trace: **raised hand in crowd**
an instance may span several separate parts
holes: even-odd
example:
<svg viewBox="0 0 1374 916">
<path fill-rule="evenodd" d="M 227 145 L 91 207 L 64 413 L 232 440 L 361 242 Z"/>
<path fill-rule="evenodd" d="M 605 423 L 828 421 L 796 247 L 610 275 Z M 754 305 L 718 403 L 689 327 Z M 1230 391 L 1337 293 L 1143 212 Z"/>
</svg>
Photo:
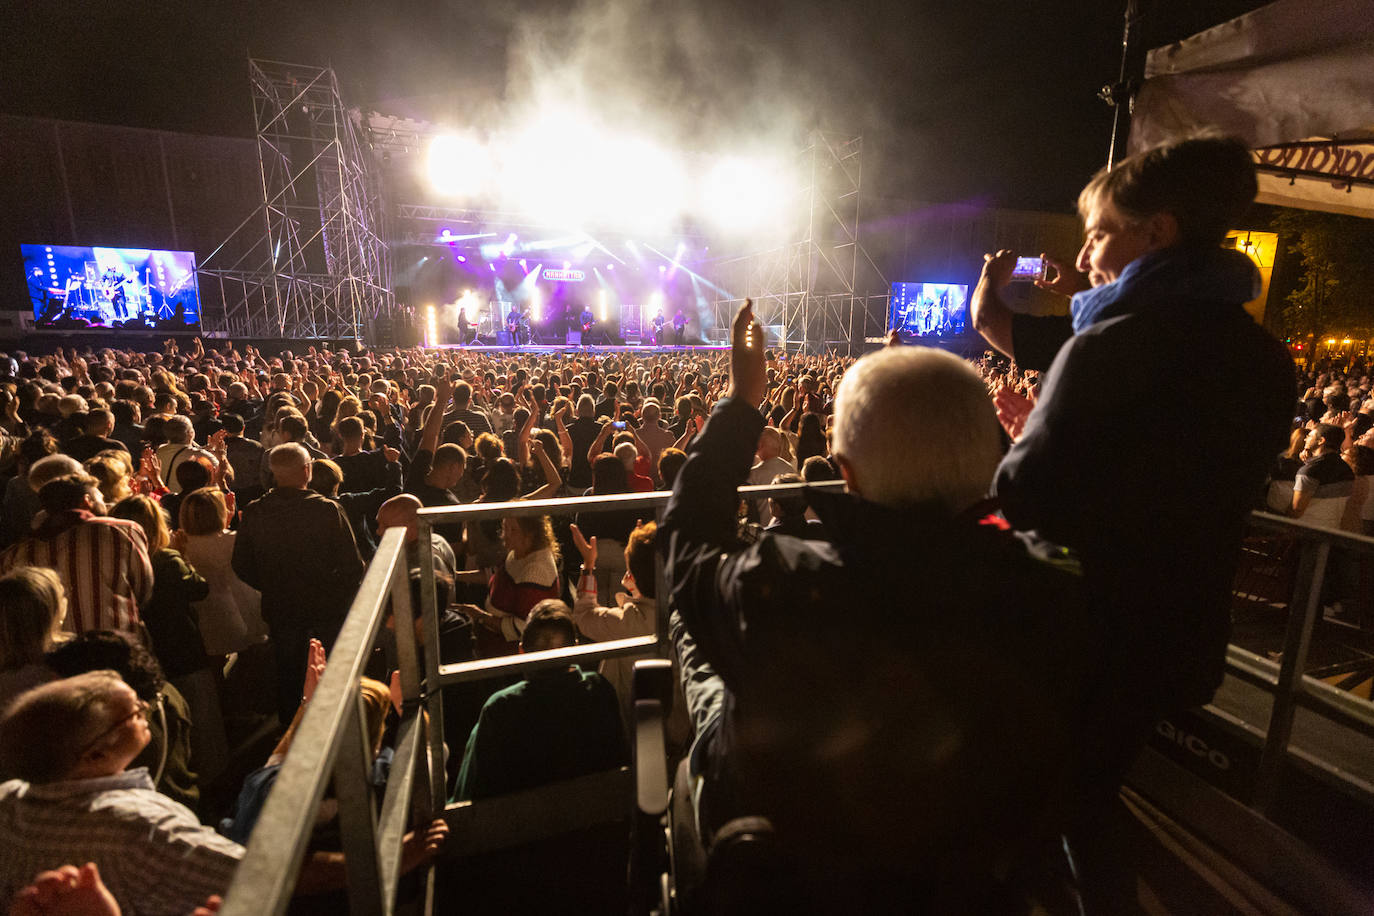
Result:
<svg viewBox="0 0 1374 916">
<path fill-rule="evenodd" d="M 312 638 L 309 643 L 307 654 L 307 662 L 302 697 L 302 703 L 308 703 L 312 698 L 324 674 L 327 661 L 326 652 L 320 639 Z"/>
<path fill-rule="evenodd" d="M 40 872 L 30 883 L 15 894 L 9 910 L 9 916 L 119 916 L 122 910 L 101 879 L 95 862 L 89 862 L 79 868 L 73 865 L 64 865 L 54 870 Z"/>
<path fill-rule="evenodd" d="M 596 568 L 598 554 L 597 549 L 597 537 L 593 536 L 589 539 L 584 536 L 578 526 L 574 523 L 569 526 L 576 547 L 582 558 L 583 569 L 589 571 Z"/>
<path fill-rule="evenodd" d="M 1027 420 L 1034 406 L 1034 401 L 1029 397 L 1017 393 L 1013 390 L 1004 386 L 998 388 L 994 394 L 993 399 L 998 419 L 1009 437 L 1014 441 L 1018 440 L 1022 434 Z"/>
<path fill-rule="evenodd" d="M 730 396 L 741 398 L 757 408 L 766 396 L 767 378 L 762 328 L 753 313 L 752 300 L 746 299 L 733 321 L 731 331 Z"/>
</svg>

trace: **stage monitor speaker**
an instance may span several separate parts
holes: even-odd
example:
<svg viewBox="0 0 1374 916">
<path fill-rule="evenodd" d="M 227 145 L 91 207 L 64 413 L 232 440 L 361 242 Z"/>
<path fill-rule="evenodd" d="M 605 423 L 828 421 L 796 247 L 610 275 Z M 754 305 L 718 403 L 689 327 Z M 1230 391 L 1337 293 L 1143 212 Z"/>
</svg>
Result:
<svg viewBox="0 0 1374 916">
<path fill-rule="evenodd" d="M 570 346 L 580 346 L 582 343 L 582 332 L 579 330 L 569 330 L 566 334 L 566 344 Z"/>
</svg>

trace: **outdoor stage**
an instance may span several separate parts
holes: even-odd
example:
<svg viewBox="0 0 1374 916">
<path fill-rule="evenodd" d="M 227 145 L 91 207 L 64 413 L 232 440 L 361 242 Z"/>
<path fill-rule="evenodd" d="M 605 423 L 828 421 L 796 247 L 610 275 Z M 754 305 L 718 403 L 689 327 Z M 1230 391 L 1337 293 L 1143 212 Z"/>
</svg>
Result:
<svg viewBox="0 0 1374 916">
<path fill-rule="evenodd" d="M 518 346 L 442 344 L 428 349 L 467 352 L 483 354 L 535 355 L 542 354 L 584 354 L 631 353 L 644 355 L 655 354 L 668 355 L 701 352 L 721 352 L 729 350 L 729 345 L 669 346 L 635 345 L 589 345 L 585 346 L 561 344 L 557 345 L 532 344 Z"/>
</svg>

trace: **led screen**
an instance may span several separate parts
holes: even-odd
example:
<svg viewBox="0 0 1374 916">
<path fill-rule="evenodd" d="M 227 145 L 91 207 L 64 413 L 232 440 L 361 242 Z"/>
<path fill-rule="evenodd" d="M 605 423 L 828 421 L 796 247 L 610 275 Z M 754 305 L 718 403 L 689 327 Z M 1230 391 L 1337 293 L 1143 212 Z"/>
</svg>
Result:
<svg viewBox="0 0 1374 916">
<path fill-rule="evenodd" d="M 36 326 L 43 327 L 170 328 L 200 325 L 200 307 L 194 252 L 122 248 L 43 245 L 21 245 L 21 249 Z"/>
<path fill-rule="evenodd" d="M 946 338 L 964 334 L 967 318 L 968 286 L 955 284 L 898 282 L 893 284 L 889 307 L 888 328 L 898 330 L 903 340 L 908 342 L 919 338 Z"/>
</svg>

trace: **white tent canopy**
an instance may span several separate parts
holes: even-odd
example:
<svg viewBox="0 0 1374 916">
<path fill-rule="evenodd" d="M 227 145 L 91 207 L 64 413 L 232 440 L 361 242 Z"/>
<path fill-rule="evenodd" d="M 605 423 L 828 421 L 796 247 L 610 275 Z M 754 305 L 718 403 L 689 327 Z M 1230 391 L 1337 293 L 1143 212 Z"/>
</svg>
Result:
<svg viewBox="0 0 1374 916">
<path fill-rule="evenodd" d="M 1146 55 L 1145 80 L 1135 102 L 1128 148 L 1133 152 L 1210 127 L 1242 138 L 1254 148 L 1260 175 L 1259 202 L 1374 218 L 1374 8 L 1369 0 L 1281 0 Z"/>
</svg>

